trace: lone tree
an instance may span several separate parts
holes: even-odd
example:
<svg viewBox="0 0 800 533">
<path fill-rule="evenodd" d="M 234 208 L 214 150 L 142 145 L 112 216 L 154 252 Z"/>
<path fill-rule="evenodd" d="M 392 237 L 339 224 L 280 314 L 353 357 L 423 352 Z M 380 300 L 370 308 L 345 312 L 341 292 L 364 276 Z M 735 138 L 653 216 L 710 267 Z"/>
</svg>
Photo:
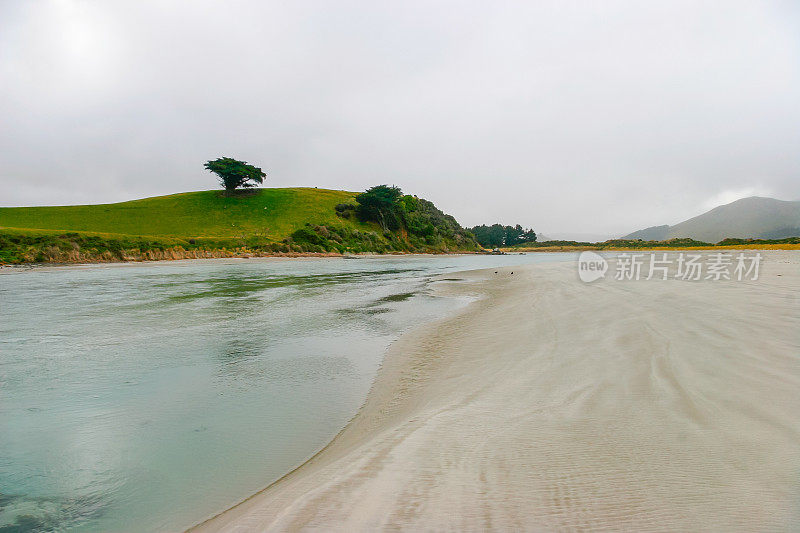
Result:
<svg viewBox="0 0 800 533">
<path fill-rule="evenodd" d="M 205 168 L 218 176 L 220 183 L 229 194 L 239 187 L 246 188 L 256 187 L 256 183 L 261 184 L 266 176 L 262 169 L 228 157 L 223 157 L 215 160 L 209 161 L 204 164 Z"/>
</svg>

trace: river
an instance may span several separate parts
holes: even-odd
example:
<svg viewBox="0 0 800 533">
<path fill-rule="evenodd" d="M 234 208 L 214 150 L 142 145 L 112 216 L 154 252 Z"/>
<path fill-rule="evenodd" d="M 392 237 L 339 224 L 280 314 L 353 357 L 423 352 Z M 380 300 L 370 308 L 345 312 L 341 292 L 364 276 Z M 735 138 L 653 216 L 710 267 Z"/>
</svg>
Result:
<svg viewBox="0 0 800 533">
<path fill-rule="evenodd" d="M 218 260 L 139 264 L 0 269 L 0 531 L 154 531 L 183 529 L 239 501 L 285 474 L 329 442 L 361 406 L 388 345 L 408 328 L 446 315 L 466 301 L 433 296 L 431 277 L 444 273 L 534 262 L 573 260 L 576 254 L 537 253 L 524 255 L 404 256 L 359 258 Z"/>
</svg>

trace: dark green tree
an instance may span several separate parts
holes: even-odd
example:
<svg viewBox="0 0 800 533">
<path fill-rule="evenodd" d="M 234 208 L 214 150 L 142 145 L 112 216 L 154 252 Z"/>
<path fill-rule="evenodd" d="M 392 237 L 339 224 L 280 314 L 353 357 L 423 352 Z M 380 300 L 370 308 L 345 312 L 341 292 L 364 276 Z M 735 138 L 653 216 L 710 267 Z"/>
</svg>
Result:
<svg viewBox="0 0 800 533">
<path fill-rule="evenodd" d="M 503 246 L 505 244 L 506 232 L 506 228 L 500 224 L 493 224 L 489 229 L 489 242 L 492 248 L 499 247 Z"/>
<path fill-rule="evenodd" d="M 360 220 L 378 222 L 385 231 L 398 229 L 401 225 L 402 207 L 401 209 L 400 200 L 403 196 L 401 189 L 395 186 L 379 185 L 368 189 L 363 193 L 356 196 L 357 205 L 356 212 Z"/>
<path fill-rule="evenodd" d="M 204 167 L 208 170 L 217 175 L 221 185 L 229 193 L 240 187 L 245 188 L 249 188 L 256 187 L 256 184 L 261 184 L 266 176 L 262 169 L 228 157 L 223 157 L 205 163 Z"/>
<path fill-rule="evenodd" d="M 536 232 L 532 229 L 528 229 L 524 231 L 523 232 L 520 239 L 521 242 L 536 242 L 537 240 L 537 236 Z"/>
<path fill-rule="evenodd" d="M 517 244 L 536 241 L 536 233 L 531 229 L 524 229 L 521 225 L 511 226 L 504 226 L 500 224 L 494 224 L 490 226 L 482 225 L 476 226 L 470 229 L 473 234 L 480 245 L 487 248 L 495 248 L 505 246 L 509 247 Z"/>
</svg>

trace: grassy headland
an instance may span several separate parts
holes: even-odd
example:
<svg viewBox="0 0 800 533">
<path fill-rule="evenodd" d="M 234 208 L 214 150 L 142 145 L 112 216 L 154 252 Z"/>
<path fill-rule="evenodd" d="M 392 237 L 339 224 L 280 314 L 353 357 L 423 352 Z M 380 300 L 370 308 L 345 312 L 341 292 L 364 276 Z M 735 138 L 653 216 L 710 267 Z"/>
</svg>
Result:
<svg viewBox="0 0 800 533">
<path fill-rule="evenodd" d="M 227 194 L 223 191 L 204 191 L 176 194 L 112 204 L 69 206 L 0 208 L 0 263 L 115 261 L 312 253 L 352 253 L 431 252 L 470 251 L 478 248 L 471 236 L 452 219 L 427 202 L 420 202 L 421 207 L 409 215 L 416 221 L 425 221 L 423 232 L 410 231 L 405 227 L 386 232 L 377 223 L 360 221 L 354 211 L 356 193 L 314 188 L 269 188 Z"/>
<path fill-rule="evenodd" d="M 175 194 L 111 204 L 43 207 L 0 208 L 0 227 L 71 232 L 109 233 L 122 235 L 161 236 L 188 238 L 207 237 L 224 238 L 267 234 L 274 239 L 280 240 L 305 223 L 328 224 L 339 222 L 334 208 L 336 204 L 354 201 L 355 193 L 321 189 L 287 188 L 242 191 L 230 196 L 221 191 L 203 191 Z"/>
</svg>

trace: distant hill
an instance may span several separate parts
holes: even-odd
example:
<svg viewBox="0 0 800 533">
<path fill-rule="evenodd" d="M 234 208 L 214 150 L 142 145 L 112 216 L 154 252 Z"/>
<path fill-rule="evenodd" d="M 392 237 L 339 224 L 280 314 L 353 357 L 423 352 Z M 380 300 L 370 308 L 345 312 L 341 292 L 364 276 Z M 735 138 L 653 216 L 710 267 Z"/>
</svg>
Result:
<svg viewBox="0 0 800 533">
<path fill-rule="evenodd" d="M 757 197 L 748 197 L 716 208 L 673 226 L 656 226 L 634 232 L 621 238 L 624 239 L 660 240 L 678 238 L 689 238 L 706 242 L 715 243 L 727 238 L 748 238 L 779 239 L 800 236 L 800 201 L 784 201 L 771 198 Z"/>
</svg>

